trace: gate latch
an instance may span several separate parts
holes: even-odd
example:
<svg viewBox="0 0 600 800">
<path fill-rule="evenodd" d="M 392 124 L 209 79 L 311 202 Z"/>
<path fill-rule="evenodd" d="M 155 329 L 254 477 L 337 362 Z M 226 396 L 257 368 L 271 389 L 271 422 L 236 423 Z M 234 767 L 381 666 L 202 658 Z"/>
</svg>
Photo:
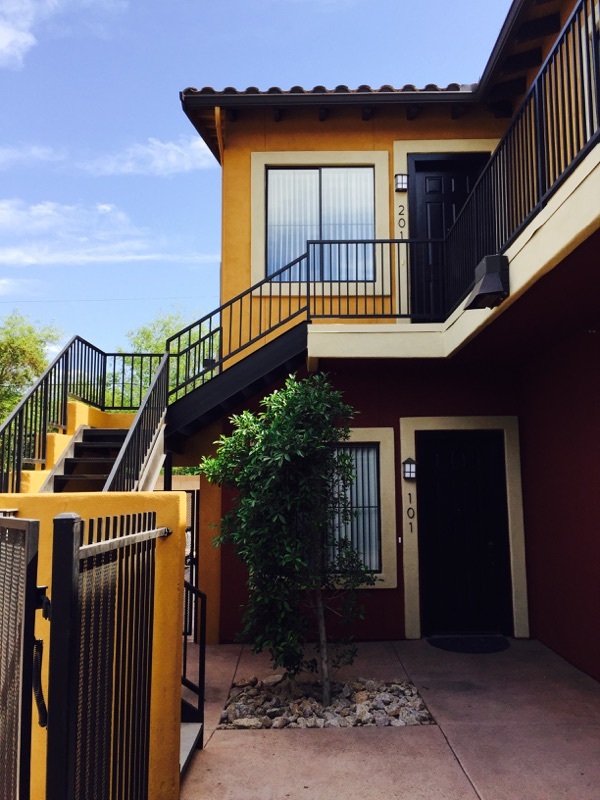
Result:
<svg viewBox="0 0 600 800">
<path fill-rule="evenodd" d="M 51 602 L 46 593 L 48 588 L 47 586 L 38 586 L 36 589 L 36 609 L 41 609 L 43 618 L 49 620 L 51 619 Z"/>
</svg>

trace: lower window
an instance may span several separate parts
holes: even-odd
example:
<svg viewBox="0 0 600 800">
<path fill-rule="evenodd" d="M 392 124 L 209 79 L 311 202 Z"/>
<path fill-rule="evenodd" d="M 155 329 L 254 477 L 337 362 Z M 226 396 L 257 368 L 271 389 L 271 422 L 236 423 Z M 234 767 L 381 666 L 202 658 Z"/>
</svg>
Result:
<svg viewBox="0 0 600 800">
<path fill-rule="evenodd" d="M 338 452 L 349 454 L 353 464 L 354 480 L 349 489 L 349 496 L 353 519 L 346 523 L 341 522 L 337 525 L 334 536 L 338 540 L 343 537 L 348 538 L 361 557 L 366 568 L 375 573 L 381 573 L 382 569 L 381 539 L 380 472 L 379 443 L 351 443 L 338 448 Z"/>
</svg>

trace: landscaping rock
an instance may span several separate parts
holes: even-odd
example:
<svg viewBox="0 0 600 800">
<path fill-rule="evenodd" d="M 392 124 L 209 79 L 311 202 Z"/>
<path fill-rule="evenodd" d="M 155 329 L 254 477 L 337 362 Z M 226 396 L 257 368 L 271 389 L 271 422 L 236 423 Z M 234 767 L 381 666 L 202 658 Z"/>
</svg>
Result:
<svg viewBox="0 0 600 800">
<path fill-rule="evenodd" d="M 332 688 L 332 704 L 325 709 L 320 701 L 320 688 L 315 681 L 304 683 L 286 680 L 280 675 L 272 675 L 262 680 L 254 676 L 235 681 L 226 706 L 221 715 L 220 729 L 267 729 L 298 728 L 305 729 L 367 727 L 401 727 L 435 723 L 414 685 L 397 679 L 392 682 L 377 681 L 360 678 L 352 683 L 333 683 Z"/>
</svg>

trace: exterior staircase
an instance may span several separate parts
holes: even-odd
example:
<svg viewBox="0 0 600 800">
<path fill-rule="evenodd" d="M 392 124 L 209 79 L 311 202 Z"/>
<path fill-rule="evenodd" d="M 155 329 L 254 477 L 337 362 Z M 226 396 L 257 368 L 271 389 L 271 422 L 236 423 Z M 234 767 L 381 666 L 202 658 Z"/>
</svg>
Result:
<svg viewBox="0 0 600 800">
<path fill-rule="evenodd" d="M 54 476 L 53 483 L 54 492 L 91 492 L 102 491 L 127 435 L 128 429 L 112 429 L 90 428 L 83 431 L 82 441 L 74 444 L 74 455 L 65 459 L 62 474 Z"/>
</svg>

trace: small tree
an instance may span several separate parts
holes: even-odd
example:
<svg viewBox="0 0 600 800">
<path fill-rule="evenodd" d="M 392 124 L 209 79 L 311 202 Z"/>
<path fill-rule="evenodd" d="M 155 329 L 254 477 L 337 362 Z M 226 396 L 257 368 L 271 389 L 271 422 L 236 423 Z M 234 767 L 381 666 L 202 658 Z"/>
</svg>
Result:
<svg viewBox="0 0 600 800">
<path fill-rule="evenodd" d="M 52 325 L 37 325 L 24 315 L 15 310 L 0 322 L 0 421 L 4 419 L 20 401 L 24 393 L 43 372 L 48 364 L 48 348 L 58 342 L 62 336 L 60 330 Z"/>
<path fill-rule="evenodd" d="M 283 667 L 288 676 L 295 676 L 303 669 L 319 670 L 325 706 L 331 701 L 327 624 L 328 613 L 334 612 L 347 623 L 361 614 L 357 599 L 359 585 L 373 585 L 375 579 L 343 532 L 352 516 L 348 491 L 353 478 L 351 456 L 337 445 L 348 441 L 352 408 L 343 403 L 341 393 L 333 388 L 324 374 L 297 381 L 292 375 L 282 388 L 261 401 L 265 411 L 255 414 L 248 411 L 233 417 L 234 434 L 220 439 L 216 456 L 202 460 L 201 470 L 211 482 L 238 490 L 233 510 L 224 517 L 218 542 L 232 542 L 249 572 L 249 599 L 244 614 L 244 634 L 252 641 L 255 653 L 268 649 L 275 667 Z M 310 638 L 317 640 L 318 658 L 306 658 L 305 649 Z"/>
</svg>

